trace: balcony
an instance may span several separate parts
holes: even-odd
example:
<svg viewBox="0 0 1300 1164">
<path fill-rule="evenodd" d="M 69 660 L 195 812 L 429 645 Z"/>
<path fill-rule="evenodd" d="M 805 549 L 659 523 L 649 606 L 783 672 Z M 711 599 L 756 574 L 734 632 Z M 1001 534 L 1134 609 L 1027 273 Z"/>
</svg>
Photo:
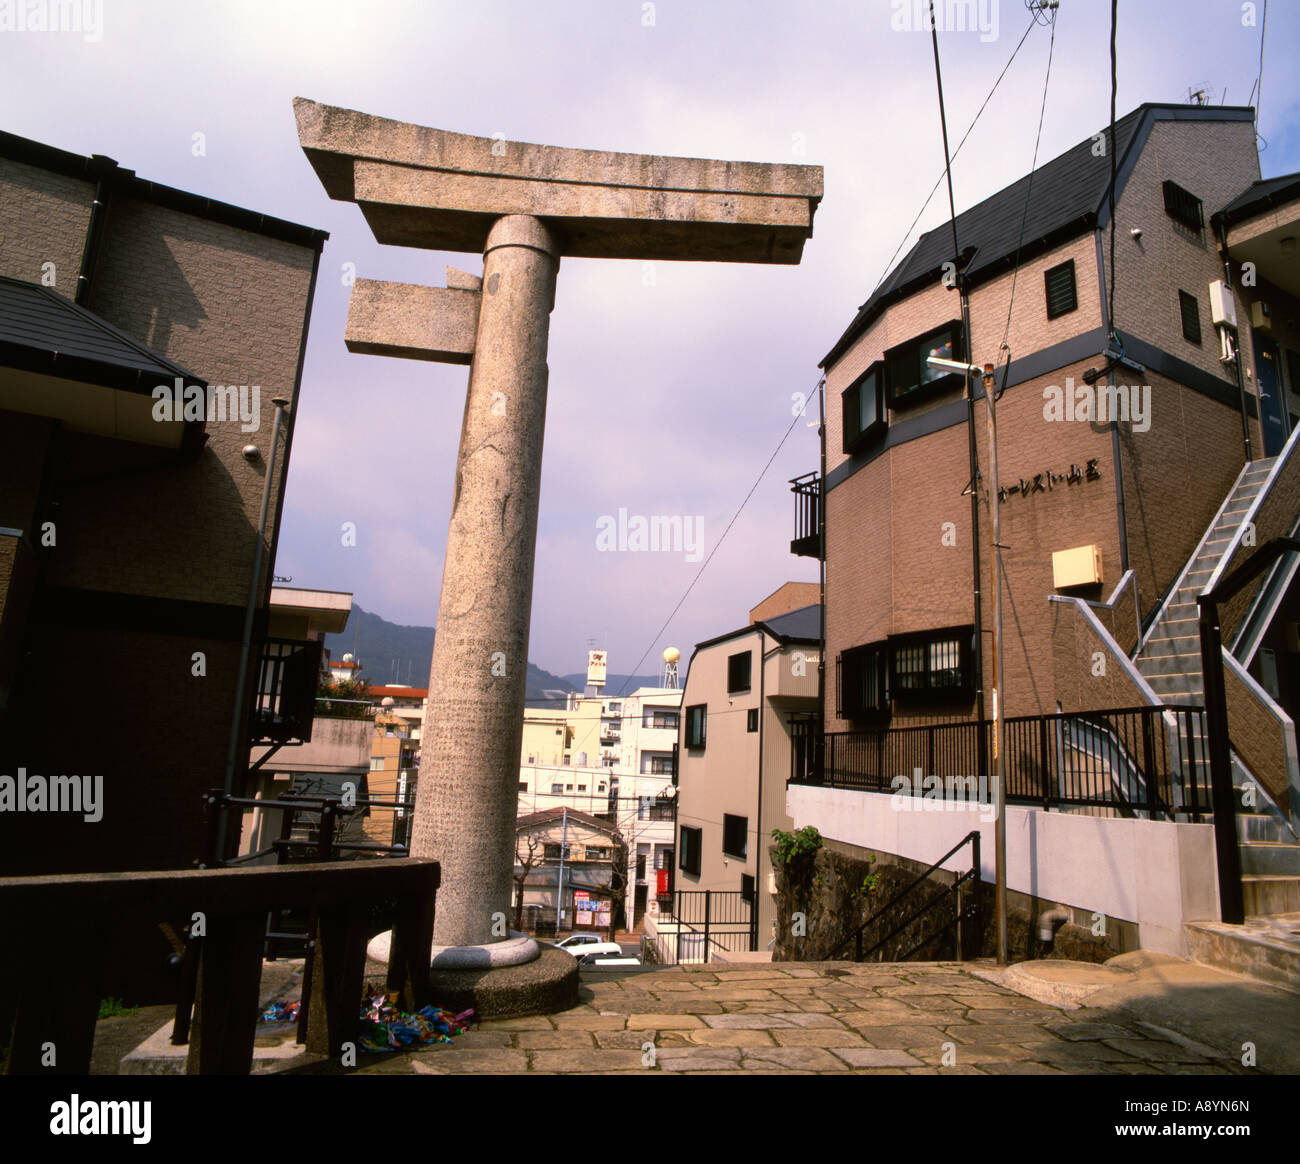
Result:
<svg viewBox="0 0 1300 1164">
<path fill-rule="evenodd" d="M 791 553 L 800 556 L 821 558 L 821 512 L 820 497 L 821 489 L 819 475 L 815 472 L 809 472 L 790 481 L 795 499 L 795 536 L 790 545 Z"/>
<path fill-rule="evenodd" d="M 292 740 L 311 741 L 321 655 L 321 641 L 268 638 L 263 644 L 257 672 L 257 684 L 250 733 L 252 744 L 284 743 Z"/>
</svg>

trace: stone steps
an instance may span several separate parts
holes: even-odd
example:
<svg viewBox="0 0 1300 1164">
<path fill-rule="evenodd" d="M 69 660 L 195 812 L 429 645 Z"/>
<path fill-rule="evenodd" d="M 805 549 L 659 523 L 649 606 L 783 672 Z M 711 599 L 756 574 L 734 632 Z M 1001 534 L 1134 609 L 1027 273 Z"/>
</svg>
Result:
<svg viewBox="0 0 1300 1164">
<path fill-rule="evenodd" d="M 1245 925 L 1237 926 L 1211 922 L 1189 923 L 1183 927 L 1190 955 L 1195 961 L 1300 993 L 1300 912 L 1274 916 L 1248 916 Z"/>
</svg>

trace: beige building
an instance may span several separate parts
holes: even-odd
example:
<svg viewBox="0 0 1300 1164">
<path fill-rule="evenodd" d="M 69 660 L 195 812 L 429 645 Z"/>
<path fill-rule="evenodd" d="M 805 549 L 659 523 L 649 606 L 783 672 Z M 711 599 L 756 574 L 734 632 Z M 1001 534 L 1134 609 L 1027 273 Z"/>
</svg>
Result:
<svg viewBox="0 0 1300 1164">
<path fill-rule="evenodd" d="M 616 825 L 583 812 L 560 807 L 518 817 L 517 830 L 513 924 L 533 933 L 551 933 L 610 928 L 612 915 L 610 905 L 617 878 L 626 864 L 626 849 Z"/>
<path fill-rule="evenodd" d="M 675 891 L 710 890 L 741 894 L 756 915 L 757 948 L 764 949 L 772 939 L 775 914 L 769 850 L 772 829 L 790 830 L 791 822 L 785 811 L 786 785 L 796 765 L 803 763 L 804 749 L 817 713 L 820 607 L 809 605 L 761 620 L 697 645 L 691 659 L 684 693 L 679 768 Z M 739 934 L 727 944 L 734 950 L 742 948 Z"/>
</svg>

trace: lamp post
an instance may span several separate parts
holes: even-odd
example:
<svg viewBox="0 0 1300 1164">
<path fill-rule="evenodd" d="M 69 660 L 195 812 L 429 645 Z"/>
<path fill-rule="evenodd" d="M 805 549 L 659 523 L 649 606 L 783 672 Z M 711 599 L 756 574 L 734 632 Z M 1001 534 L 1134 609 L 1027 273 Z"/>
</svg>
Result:
<svg viewBox="0 0 1300 1164">
<path fill-rule="evenodd" d="M 932 367 L 961 373 L 969 379 L 982 376 L 985 396 L 991 483 L 988 494 L 992 520 L 992 553 L 990 557 L 991 584 L 994 598 L 993 648 L 993 799 L 995 811 L 995 910 L 998 936 L 997 963 L 1002 967 L 1008 963 L 1006 860 L 1004 712 L 1003 689 L 1003 616 L 1000 553 L 1000 509 L 997 431 L 993 364 L 979 366 L 932 356 L 927 358 L 927 364 Z"/>
</svg>

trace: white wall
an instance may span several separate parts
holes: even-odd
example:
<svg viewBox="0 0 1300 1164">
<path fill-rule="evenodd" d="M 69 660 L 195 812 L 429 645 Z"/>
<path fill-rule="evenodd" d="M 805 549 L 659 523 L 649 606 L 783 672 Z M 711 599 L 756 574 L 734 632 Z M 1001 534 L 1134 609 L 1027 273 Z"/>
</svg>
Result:
<svg viewBox="0 0 1300 1164">
<path fill-rule="evenodd" d="M 1086 816 L 1012 806 L 1007 809 L 1007 883 L 1010 890 L 1138 924 L 1142 947 L 1180 957 L 1187 953 L 1182 928 L 1184 922 L 1219 918 L 1213 826 Z M 787 790 L 787 809 L 796 829 L 812 825 L 829 839 L 930 864 L 972 831 L 980 830 L 982 878 L 991 884 L 995 878 L 994 824 L 991 807 L 838 789 L 791 785 Z M 967 846 L 943 866 L 956 872 L 969 868 L 970 851 Z"/>
</svg>

